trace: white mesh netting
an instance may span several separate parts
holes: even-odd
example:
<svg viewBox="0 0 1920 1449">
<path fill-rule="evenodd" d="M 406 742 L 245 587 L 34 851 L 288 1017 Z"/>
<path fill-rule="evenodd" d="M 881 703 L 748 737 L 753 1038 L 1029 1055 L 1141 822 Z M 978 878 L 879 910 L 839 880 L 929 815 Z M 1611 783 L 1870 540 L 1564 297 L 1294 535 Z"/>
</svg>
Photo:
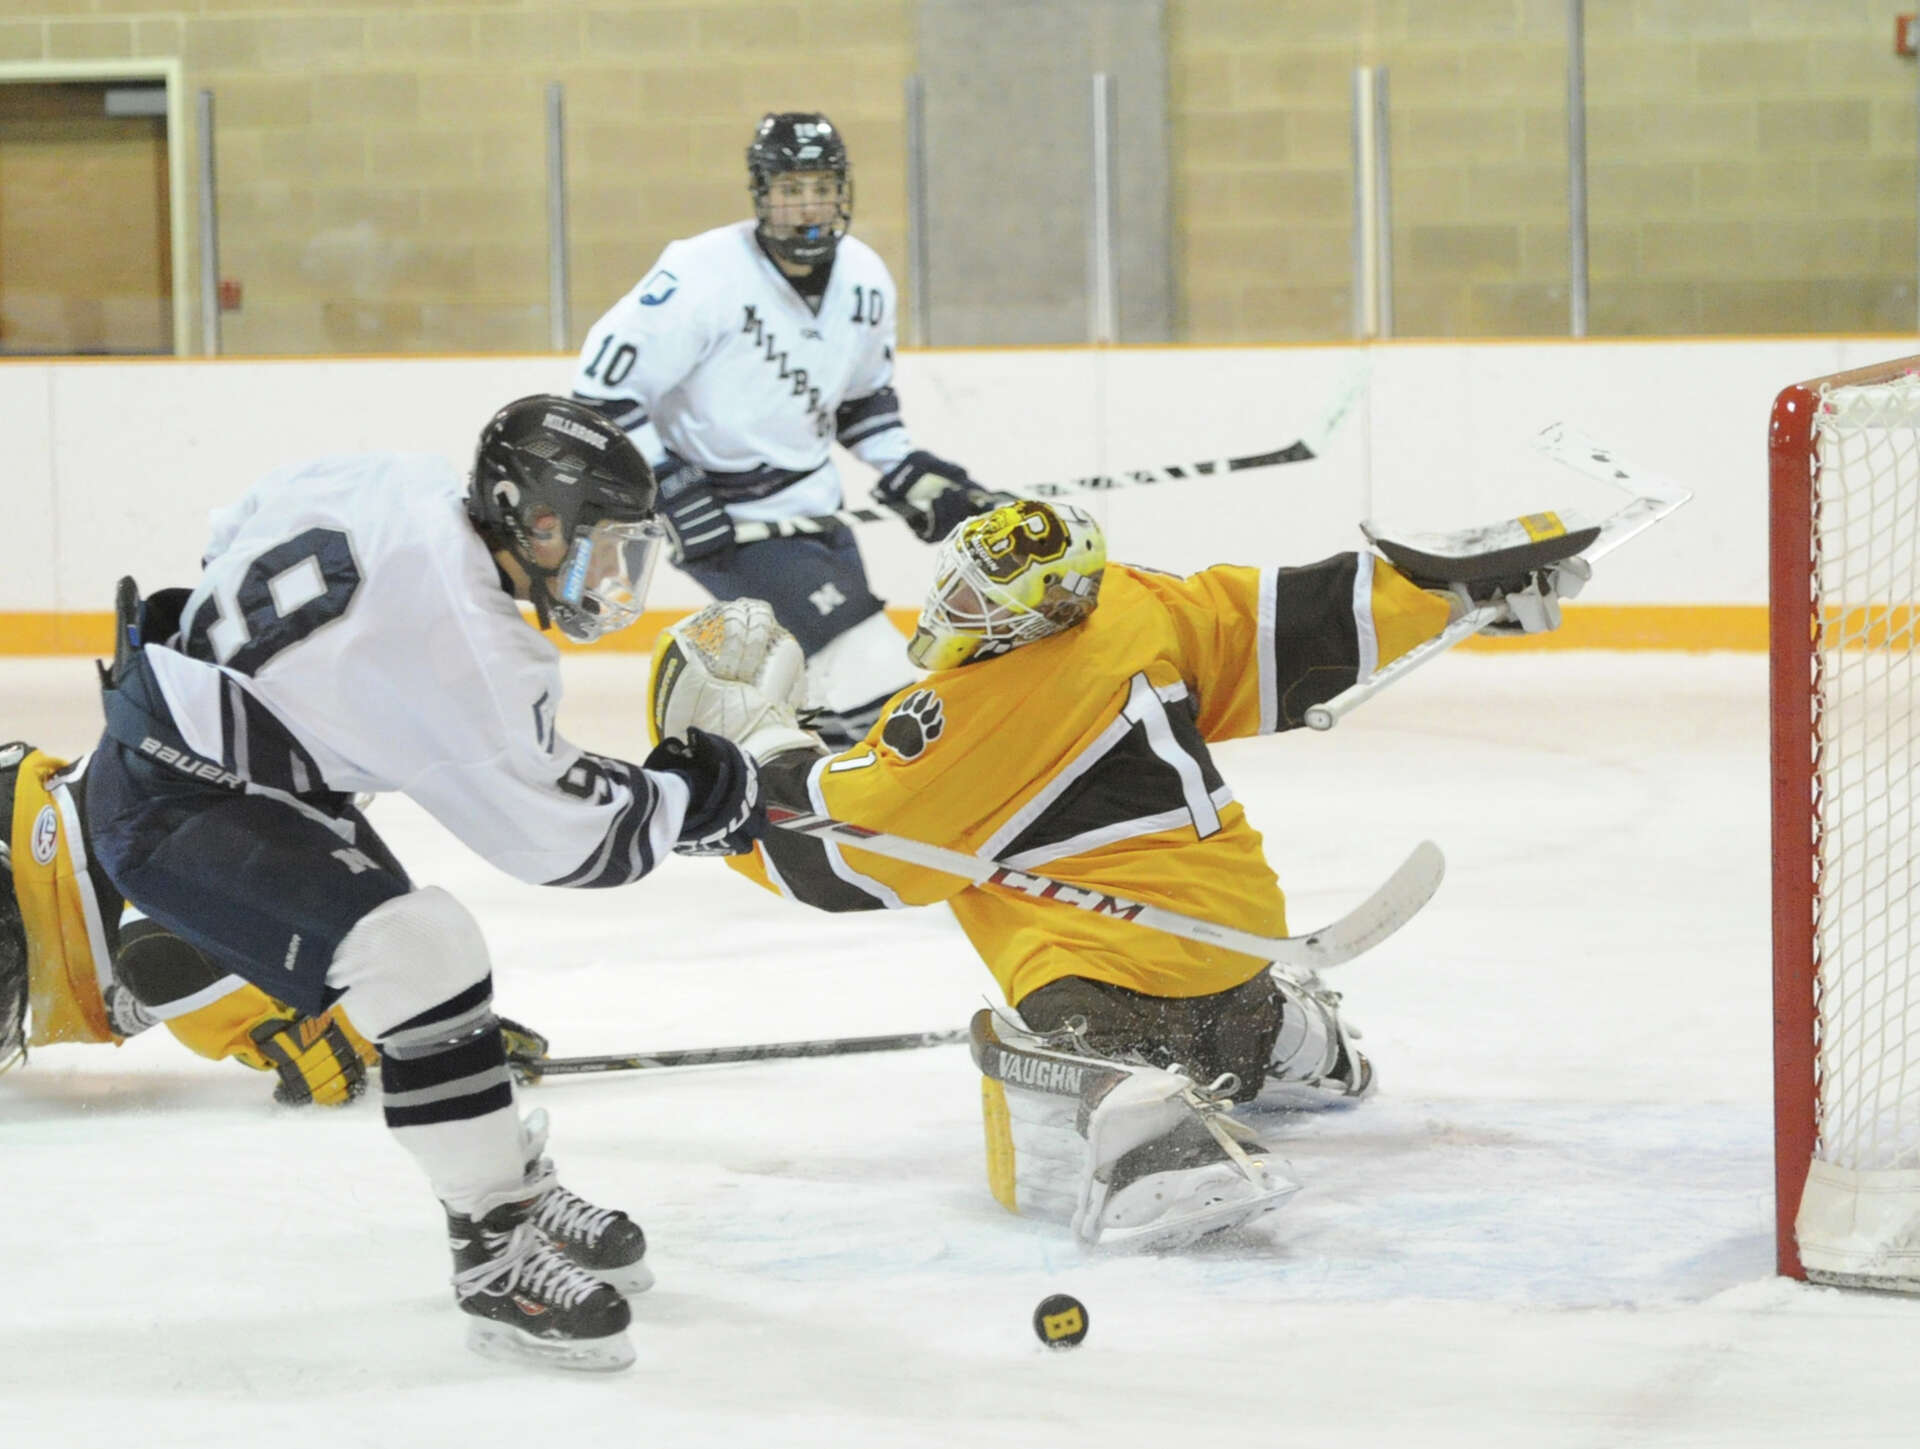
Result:
<svg viewBox="0 0 1920 1449">
<path fill-rule="evenodd" d="M 1915 768 L 1920 732 L 1915 617 L 1920 601 L 1920 376 L 1834 390 L 1824 395 L 1816 420 L 1814 563 L 1819 620 L 1812 705 L 1816 759 L 1816 978 L 1819 1161 L 1855 1173 L 1920 1169 L 1920 1001 L 1914 952 L 1920 929 L 1916 852 L 1920 849 L 1920 774 Z"/>
</svg>

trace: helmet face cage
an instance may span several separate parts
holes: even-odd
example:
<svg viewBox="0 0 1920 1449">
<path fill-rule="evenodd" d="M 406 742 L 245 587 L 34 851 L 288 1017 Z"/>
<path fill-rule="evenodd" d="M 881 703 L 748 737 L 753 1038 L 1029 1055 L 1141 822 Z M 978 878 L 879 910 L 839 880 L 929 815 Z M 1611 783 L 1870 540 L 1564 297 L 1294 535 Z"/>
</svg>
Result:
<svg viewBox="0 0 1920 1449">
<path fill-rule="evenodd" d="M 908 655 L 916 665 L 929 670 L 951 669 L 1059 633 L 1082 622 L 1095 608 L 1106 555 L 1103 533 L 1089 513 L 1070 506 L 1021 501 L 961 522 L 941 545 L 934 581 L 924 602 Z"/>
<path fill-rule="evenodd" d="M 853 186 L 846 145 L 830 121 L 819 113 L 771 113 L 762 120 L 747 150 L 750 193 L 753 197 L 759 237 L 778 257 L 796 265 L 811 267 L 831 260 L 838 243 L 850 226 L 853 208 Z M 830 172 L 837 184 L 834 221 L 824 224 L 795 225 L 775 217 L 769 191 L 775 176 L 798 172 Z"/>
<path fill-rule="evenodd" d="M 652 472 L 627 436 L 595 410 L 562 397 L 534 396 L 502 408 L 482 435 L 470 484 L 468 511 L 488 544 L 508 551 L 529 577 L 529 596 L 542 627 L 556 622 L 569 637 L 587 641 L 637 619 L 663 531 L 652 517 L 657 488 Z"/>
</svg>

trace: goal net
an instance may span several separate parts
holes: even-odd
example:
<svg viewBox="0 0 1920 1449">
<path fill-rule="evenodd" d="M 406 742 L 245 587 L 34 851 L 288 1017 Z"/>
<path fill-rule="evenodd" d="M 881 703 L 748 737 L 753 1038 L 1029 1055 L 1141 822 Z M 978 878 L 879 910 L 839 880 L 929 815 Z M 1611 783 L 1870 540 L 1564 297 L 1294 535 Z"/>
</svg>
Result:
<svg viewBox="0 0 1920 1449">
<path fill-rule="evenodd" d="M 1913 647 L 1920 596 L 1920 356 L 1797 384 L 1778 394 L 1770 423 L 1770 553 L 1777 1207 L 1780 1272 L 1821 1282 L 1920 1291 L 1920 876 L 1920 653 Z"/>
</svg>

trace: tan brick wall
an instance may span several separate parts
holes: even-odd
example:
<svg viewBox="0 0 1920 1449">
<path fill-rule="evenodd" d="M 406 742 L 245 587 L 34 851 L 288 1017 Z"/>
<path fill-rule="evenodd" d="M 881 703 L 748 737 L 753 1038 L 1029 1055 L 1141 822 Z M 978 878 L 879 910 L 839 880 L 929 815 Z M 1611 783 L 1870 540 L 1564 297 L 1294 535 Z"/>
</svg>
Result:
<svg viewBox="0 0 1920 1449">
<path fill-rule="evenodd" d="M 210 87 L 216 100 L 222 274 L 244 284 L 244 306 L 222 320 L 225 350 L 244 354 L 546 349 L 548 345 L 544 89 L 551 80 L 566 85 L 573 339 L 640 276 L 666 241 L 748 215 L 743 149 L 766 109 L 824 109 L 845 131 L 856 171 L 857 229 L 905 283 L 904 82 L 913 64 L 910 0 L 307 0 L 296 6 L 282 0 L 18 0 L 0 20 L 0 61 L 180 56 L 189 92 Z"/>
<path fill-rule="evenodd" d="M 179 55 L 190 90 L 212 87 L 218 104 L 223 273 L 245 284 L 245 308 L 224 318 L 228 351 L 269 353 L 546 348 L 544 86 L 567 86 L 574 336 L 639 276 L 666 240 L 747 214 L 741 151 L 764 109 L 824 108 L 846 129 L 858 177 L 858 229 L 905 282 L 903 81 L 915 66 L 913 0 L 200 0 L 19 0 L 0 17 L 0 61 Z M 1350 331 L 1349 77 L 1356 63 L 1388 65 L 1392 96 L 1397 330 L 1403 335 L 1561 334 L 1568 328 L 1564 0 L 1167 0 L 1177 272 L 1183 335 L 1194 341 L 1329 339 Z M 1597 334 L 1914 329 L 1915 63 L 1892 55 L 1893 18 L 1909 0 L 1588 0 L 1591 330 Z"/>
<path fill-rule="evenodd" d="M 1391 96 L 1396 330 L 1403 335 L 1555 335 L 1567 332 L 1565 0 L 1168 0 L 1180 295 L 1185 335 L 1195 341 L 1329 338 L 1350 331 L 1350 85 L 1354 65 L 1387 65 Z M 1915 64 L 1893 54 L 1894 22 L 1908 0 L 1587 0 L 1590 331 L 1596 334 L 1914 330 L 1915 323 Z"/>
</svg>

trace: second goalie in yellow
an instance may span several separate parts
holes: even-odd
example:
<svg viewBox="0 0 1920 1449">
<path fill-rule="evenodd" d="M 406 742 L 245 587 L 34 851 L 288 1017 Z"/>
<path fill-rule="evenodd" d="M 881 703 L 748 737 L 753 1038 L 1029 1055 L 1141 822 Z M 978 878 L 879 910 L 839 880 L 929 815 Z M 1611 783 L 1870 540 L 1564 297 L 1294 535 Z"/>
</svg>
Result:
<svg viewBox="0 0 1920 1449">
<path fill-rule="evenodd" d="M 273 1098 L 284 1105 L 341 1106 L 365 1093 L 378 1055 L 338 1007 L 306 1017 L 256 987 L 211 965 L 198 950 L 123 903 L 88 852 L 82 826 L 86 760 L 64 761 L 24 743 L 0 744 L 0 1072 L 24 1059 L 29 1048 L 68 1043 L 119 1044 L 159 1023 L 195 1054 L 276 1074 Z M 537 1033 L 502 1019 L 509 1055 L 544 1055 L 546 1044 Z"/>
</svg>

